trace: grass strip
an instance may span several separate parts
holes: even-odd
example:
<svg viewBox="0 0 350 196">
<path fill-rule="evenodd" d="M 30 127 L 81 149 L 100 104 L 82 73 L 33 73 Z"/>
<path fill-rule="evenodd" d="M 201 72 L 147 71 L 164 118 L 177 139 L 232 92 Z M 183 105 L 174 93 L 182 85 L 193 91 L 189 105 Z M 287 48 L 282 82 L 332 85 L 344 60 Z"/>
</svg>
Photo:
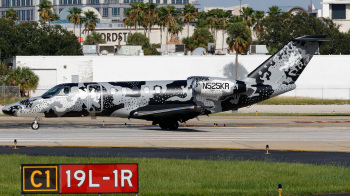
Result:
<svg viewBox="0 0 350 196">
<path fill-rule="evenodd" d="M 0 98 L 0 105 L 6 105 L 19 101 L 29 98 L 27 97 L 23 97 L 19 98 Z"/>
<path fill-rule="evenodd" d="M 256 104 L 263 105 L 345 105 L 350 104 L 350 100 L 334 99 L 318 99 L 314 98 L 296 97 L 275 97 L 258 103 Z"/>
<path fill-rule="evenodd" d="M 0 155 L 0 195 L 19 195 L 20 191 L 20 164 L 50 164 L 88 163 L 139 163 L 139 185 L 140 195 L 260 195 L 278 195 L 277 187 L 279 183 L 283 185 L 283 195 L 307 195 L 331 193 L 339 193 L 350 192 L 350 168 L 346 167 L 326 165 L 314 165 L 294 163 L 280 163 L 257 161 L 217 160 L 184 160 L 170 159 L 148 158 L 108 158 L 86 157 L 32 156 L 22 155 Z"/>
</svg>

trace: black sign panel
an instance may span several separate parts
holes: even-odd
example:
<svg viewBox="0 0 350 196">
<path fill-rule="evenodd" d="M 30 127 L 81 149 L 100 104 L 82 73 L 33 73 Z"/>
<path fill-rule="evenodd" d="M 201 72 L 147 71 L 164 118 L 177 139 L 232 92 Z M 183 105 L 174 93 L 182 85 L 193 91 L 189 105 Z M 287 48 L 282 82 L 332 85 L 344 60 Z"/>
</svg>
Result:
<svg viewBox="0 0 350 196">
<path fill-rule="evenodd" d="M 58 178 L 59 170 L 58 165 L 21 165 L 22 181 L 21 179 L 22 185 L 21 190 L 22 194 L 39 193 L 59 193 L 59 183 Z"/>
</svg>

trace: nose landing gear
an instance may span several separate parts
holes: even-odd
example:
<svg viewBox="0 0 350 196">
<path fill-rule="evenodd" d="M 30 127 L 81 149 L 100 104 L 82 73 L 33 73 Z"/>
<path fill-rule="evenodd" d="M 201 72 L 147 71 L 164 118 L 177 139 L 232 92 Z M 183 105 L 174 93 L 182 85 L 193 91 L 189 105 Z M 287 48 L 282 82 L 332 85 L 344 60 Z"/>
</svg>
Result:
<svg viewBox="0 0 350 196">
<path fill-rule="evenodd" d="M 31 128 L 34 130 L 38 130 L 40 127 L 39 123 L 37 122 L 41 119 L 39 117 L 35 117 L 34 122 L 31 124 Z"/>
<path fill-rule="evenodd" d="M 38 122 L 36 121 L 35 121 L 31 124 L 31 128 L 34 130 L 38 130 L 40 126 Z"/>
</svg>

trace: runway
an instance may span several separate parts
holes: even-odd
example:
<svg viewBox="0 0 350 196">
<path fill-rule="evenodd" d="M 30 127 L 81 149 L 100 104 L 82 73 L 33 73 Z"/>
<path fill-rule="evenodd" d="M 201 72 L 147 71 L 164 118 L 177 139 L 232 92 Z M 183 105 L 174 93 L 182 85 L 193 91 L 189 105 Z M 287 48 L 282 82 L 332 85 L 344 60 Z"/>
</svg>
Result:
<svg viewBox="0 0 350 196">
<path fill-rule="evenodd" d="M 42 123 L 40 129 L 35 131 L 29 128 L 29 124 L 23 121 L 19 123 L 11 123 L 4 121 L 0 126 L 0 145 L 5 146 L 12 146 L 15 138 L 18 142 L 18 146 L 58 146 L 107 147 L 128 147 L 151 148 L 194 148 L 217 149 L 238 149 L 261 150 L 267 145 L 273 150 L 318 151 L 341 152 L 350 152 L 350 133 L 349 128 L 350 122 L 348 117 L 265 117 L 261 118 L 255 117 L 241 117 L 239 119 L 232 117 L 216 117 L 198 122 L 188 122 L 185 128 L 183 124 L 177 131 L 162 130 L 157 126 L 152 126 L 149 124 L 142 124 L 146 121 L 138 121 L 127 124 L 126 129 L 121 122 L 110 123 L 110 119 L 106 119 L 105 126 L 103 127 L 100 120 L 96 121 L 87 119 L 80 119 L 75 122 L 58 122 L 56 119 Z M 211 121 L 218 121 L 220 127 L 214 127 Z"/>
<path fill-rule="evenodd" d="M 319 165 L 321 164 L 343 166 L 350 166 L 349 153 L 312 152 L 286 151 L 271 151 L 266 155 L 266 151 L 258 150 L 242 150 L 220 149 L 192 149 L 175 148 L 177 149 L 169 148 L 120 148 L 100 147 L 96 148 L 70 147 L 20 147 L 15 150 L 11 147 L 0 147 L 0 154 L 22 154 L 36 156 L 57 156 L 80 157 L 118 157 L 141 158 L 160 158 L 202 160 L 217 160 L 262 161 L 298 163 L 314 164 Z"/>
</svg>

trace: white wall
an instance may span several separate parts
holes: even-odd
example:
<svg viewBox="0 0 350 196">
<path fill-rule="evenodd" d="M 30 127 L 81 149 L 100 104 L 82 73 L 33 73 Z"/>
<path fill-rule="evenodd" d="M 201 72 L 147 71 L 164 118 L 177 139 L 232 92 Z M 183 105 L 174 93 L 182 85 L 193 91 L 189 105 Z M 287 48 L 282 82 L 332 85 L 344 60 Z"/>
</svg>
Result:
<svg viewBox="0 0 350 196">
<path fill-rule="evenodd" d="M 190 76 L 212 76 L 233 78 L 234 74 L 234 64 L 235 56 L 73 56 L 52 56 L 48 57 L 38 56 L 20 56 L 15 59 L 16 66 L 27 66 L 34 70 L 51 69 L 55 69 L 57 72 L 56 84 L 71 82 L 71 75 L 79 75 L 79 82 L 87 82 L 126 81 L 149 80 L 178 80 L 185 79 Z M 284 96 L 312 97 L 317 98 L 332 99 L 336 98 L 343 99 L 350 99 L 350 67 L 348 62 L 350 62 L 350 55 L 336 55 L 324 56 L 320 55 L 313 58 L 297 82 L 297 89 L 286 94 Z M 264 55 L 245 55 L 239 57 L 240 66 L 238 72 L 239 78 L 242 78 L 249 73 L 266 60 L 270 56 Z M 40 76 L 41 84 L 52 83 L 52 80 L 44 76 Z"/>
<path fill-rule="evenodd" d="M 62 83 L 70 83 L 72 79 L 72 75 L 79 75 L 79 82 L 88 82 L 93 80 L 92 73 L 92 57 L 76 56 L 17 56 L 14 60 L 14 67 L 28 67 L 38 74 L 43 74 L 50 70 L 54 71 L 55 70 L 57 74 L 56 78 L 48 78 L 47 75 L 39 75 L 39 83 L 38 90 L 30 96 L 35 96 L 40 95 L 47 90 L 56 85 Z"/>
</svg>

